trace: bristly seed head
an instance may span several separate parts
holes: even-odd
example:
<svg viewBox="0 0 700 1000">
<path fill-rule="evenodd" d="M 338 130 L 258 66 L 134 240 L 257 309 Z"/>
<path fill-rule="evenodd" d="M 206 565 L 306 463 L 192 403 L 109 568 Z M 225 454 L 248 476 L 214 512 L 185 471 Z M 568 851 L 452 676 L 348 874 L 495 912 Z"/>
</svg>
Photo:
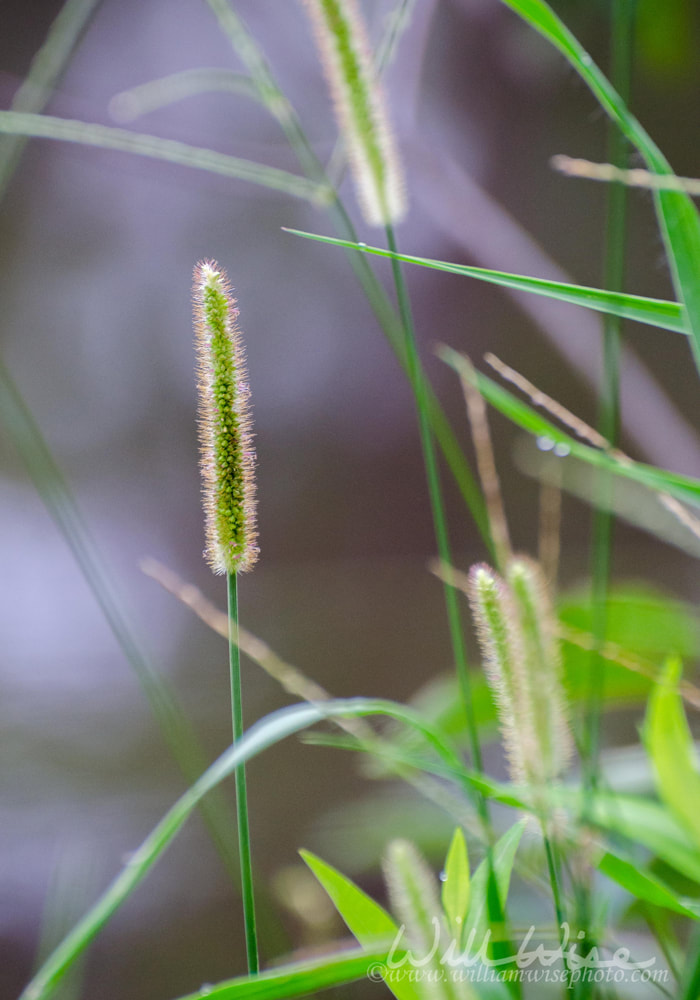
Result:
<svg viewBox="0 0 700 1000">
<path fill-rule="evenodd" d="M 381 87 L 372 63 L 367 33 L 357 0 L 302 0 L 309 14 L 334 104 L 339 125 L 346 144 L 361 208 L 369 225 L 384 225 L 400 221 L 406 210 L 403 177 L 393 137 L 390 130 Z"/>
<path fill-rule="evenodd" d="M 258 558 L 254 475 L 255 453 L 253 449 L 246 367 L 242 339 L 236 323 L 238 313 L 225 272 L 213 261 L 200 261 L 194 269 L 193 295 L 199 400 L 198 421 L 206 542 L 205 558 L 216 574 L 244 572 L 252 568 Z"/>
</svg>

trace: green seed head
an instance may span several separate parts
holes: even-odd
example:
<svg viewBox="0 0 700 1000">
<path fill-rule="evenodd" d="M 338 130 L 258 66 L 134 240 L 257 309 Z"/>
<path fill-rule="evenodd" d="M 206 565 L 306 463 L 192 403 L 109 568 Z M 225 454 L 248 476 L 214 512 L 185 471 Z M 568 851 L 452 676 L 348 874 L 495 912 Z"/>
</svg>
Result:
<svg viewBox="0 0 700 1000">
<path fill-rule="evenodd" d="M 528 693 L 524 688 L 521 640 L 511 594 L 508 587 L 498 574 L 485 564 L 473 566 L 469 578 L 469 599 L 476 626 L 487 679 L 494 695 L 502 734 L 512 778 L 516 782 L 532 780 L 532 716 Z"/>
<path fill-rule="evenodd" d="M 327 81 L 331 92 L 340 129 L 346 143 L 359 201 L 366 220 L 371 226 L 399 222 L 406 210 L 402 172 L 394 141 L 390 131 L 381 88 L 372 63 L 366 29 L 356 0 L 303 0 L 311 20 Z"/>
<path fill-rule="evenodd" d="M 553 779 L 570 760 L 573 750 L 566 700 L 561 679 L 561 660 L 555 619 L 543 574 L 539 565 L 530 559 L 519 556 L 510 560 L 507 569 L 507 577 L 512 593 L 522 640 L 524 679 L 532 706 L 542 771 L 545 779 Z"/>
<path fill-rule="evenodd" d="M 206 540 L 205 558 L 216 574 L 242 572 L 252 568 L 257 559 L 254 463 L 246 367 L 241 335 L 236 324 L 238 312 L 225 274 L 214 261 L 202 261 L 195 266 L 193 291 L 199 401 L 199 438 Z"/>
</svg>

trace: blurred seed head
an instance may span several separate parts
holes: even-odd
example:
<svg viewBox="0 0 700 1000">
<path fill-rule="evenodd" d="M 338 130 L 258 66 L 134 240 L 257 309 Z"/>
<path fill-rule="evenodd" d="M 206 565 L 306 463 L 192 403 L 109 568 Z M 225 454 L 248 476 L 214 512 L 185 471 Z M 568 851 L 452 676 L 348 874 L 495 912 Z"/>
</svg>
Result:
<svg viewBox="0 0 700 1000">
<path fill-rule="evenodd" d="M 357 0 L 303 0 L 311 21 L 326 78 L 330 89 L 340 130 L 346 143 L 358 198 L 365 220 L 371 225 L 384 225 L 399 222 L 406 210 L 403 176 L 385 105 L 383 92 L 372 62 L 367 32 Z"/>
</svg>

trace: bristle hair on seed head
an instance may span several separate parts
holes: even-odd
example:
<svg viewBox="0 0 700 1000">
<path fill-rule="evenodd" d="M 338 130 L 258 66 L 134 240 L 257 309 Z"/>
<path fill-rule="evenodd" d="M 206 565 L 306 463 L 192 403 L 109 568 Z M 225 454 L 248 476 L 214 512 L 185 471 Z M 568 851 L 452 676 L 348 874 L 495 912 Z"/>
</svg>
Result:
<svg viewBox="0 0 700 1000">
<path fill-rule="evenodd" d="M 436 943 L 446 944 L 446 930 L 443 919 L 436 878 L 418 849 L 409 841 L 397 838 L 388 845 L 383 865 L 392 911 L 404 926 L 409 944 L 416 957 L 425 962 L 434 950 Z M 455 994 L 436 980 L 426 995 L 442 1000 Z M 433 956 L 434 963 L 439 962 L 439 954 Z"/>
<path fill-rule="evenodd" d="M 510 771 L 514 781 L 524 781 L 541 790 L 559 774 L 571 756 L 572 745 L 566 701 L 561 680 L 561 667 L 555 622 L 542 571 L 538 564 L 526 557 L 512 557 L 506 565 L 506 580 L 483 563 L 472 568 L 467 589 L 482 651 L 485 671 L 495 699 Z"/>
<path fill-rule="evenodd" d="M 302 0 L 309 15 L 324 71 L 331 93 L 339 126 L 346 143 L 359 203 L 366 221 L 371 225 L 385 225 L 399 222 L 406 212 L 405 188 L 400 161 L 390 126 L 381 86 L 372 62 L 368 36 L 357 0 Z"/>
<path fill-rule="evenodd" d="M 255 455 L 253 447 L 246 365 L 241 335 L 236 322 L 238 313 L 226 274 L 214 260 L 202 260 L 195 266 L 193 280 L 193 297 L 198 386 L 198 423 L 206 545 L 205 558 L 216 574 L 244 572 L 251 569 L 258 558 L 254 475 Z"/>
<path fill-rule="evenodd" d="M 529 700 L 523 686 L 522 669 L 522 652 L 516 616 L 511 594 L 504 580 L 487 564 L 476 564 L 469 573 L 468 595 L 483 656 L 485 672 L 495 700 L 505 750 L 512 779 L 517 783 L 533 780 L 532 721 Z"/>
<path fill-rule="evenodd" d="M 509 560 L 506 573 L 514 600 L 522 641 L 525 682 L 529 689 L 540 747 L 541 764 L 545 779 L 552 778 L 566 766 L 573 754 L 573 747 L 568 708 L 562 681 L 561 653 L 557 633 L 557 625 L 544 574 L 540 565 L 529 557 L 518 555 Z"/>
</svg>

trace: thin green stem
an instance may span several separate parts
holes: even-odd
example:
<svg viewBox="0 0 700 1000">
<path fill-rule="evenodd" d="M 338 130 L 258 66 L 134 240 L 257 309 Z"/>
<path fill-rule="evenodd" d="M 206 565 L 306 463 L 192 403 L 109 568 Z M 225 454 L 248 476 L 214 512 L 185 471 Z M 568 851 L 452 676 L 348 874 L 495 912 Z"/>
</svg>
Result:
<svg viewBox="0 0 700 1000">
<path fill-rule="evenodd" d="M 615 524 L 611 501 L 614 487 L 611 474 L 601 474 L 599 485 L 599 501 L 593 517 L 592 628 L 594 645 L 591 656 L 584 739 L 584 821 L 591 809 L 599 781 L 600 731 L 605 688 L 605 665 L 602 654 L 607 628 L 607 604 L 611 572 Z M 602 436 L 614 445 L 618 442 L 620 425 L 620 360 L 622 333 L 622 318 L 606 315 L 603 328 L 603 371 L 601 381 L 598 425 Z M 628 191 L 625 185 L 612 183 L 607 189 L 606 244 L 604 267 L 604 288 L 620 293 L 624 285 Z M 611 13 L 611 75 L 613 83 L 627 106 L 631 90 L 633 29 L 635 0 L 614 0 Z M 628 142 L 617 123 L 610 119 L 607 130 L 608 161 L 619 168 L 626 165 Z M 579 922 L 585 934 L 583 946 L 587 953 L 596 944 L 591 932 L 591 890 L 589 885 L 581 895 Z M 582 997 L 593 992 L 589 983 L 582 987 Z"/>
<path fill-rule="evenodd" d="M 399 261 L 392 257 L 392 269 L 400 315 L 404 330 L 407 371 L 416 402 L 421 444 L 425 466 L 434 527 L 439 557 L 446 565 L 452 565 L 451 552 L 437 458 L 430 425 L 429 408 L 425 382 L 419 375 L 419 361 L 409 296 Z M 482 770 L 481 752 L 473 709 L 471 689 L 457 590 L 445 581 L 444 589 L 450 635 L 462 700 L 466 717 L 474 770 L 479 774 Z M 386 228 L 388 247 L 393 254 L 397 252 L 393 227 L 389 224 Z"/>
<path fill-rule="evenodd" d="M 558 932 L 559 941 L 561 948 L 567 987 L 570 988 L 571 971 L 567 963 L 565 952 L 566 941 L 564 929 L 566 922 L 566 918 L 560 884 L 559 867 L 552 843 L 545 830 L 545 825 L 543 821 L 542 826 L 543 841 L 552 893 Z"/>
<path fill-rule="evenodd" d="M 241 877 L 241 884 L 248 967 L 250 974 L 259 972 L 259 962 L 254 897 L 245 764 L 239 764 L 235 770 L 236 804 Z M 237 574 L 230 572 L 227 577 L 228 612 L 229 620 L 229 652 L 233 745 L 239 742 L 243 735 L 243 722 L 241 688 L 240 655 L 238 641 L 238 611 Z"/>
<path fill-rule="evenodd" d="M 607 596 L 612 560 L 614 517 L 610 509 L 611 477 L 601 476 L 599 505 L 594 515 L 593 536 L 593 582 L 592 591 L 594 648 L 591 659 L 587 722 L 587 752 L 586 783 L 590 792 L 594 792 L 597 779 L 600 738 L 600 720 L 604 691 L 604 664 L 600 653 L 605 637 Z M 620 361 L 622 322 L 619 317 L 605 316 L 603 333 L 603 370 L 598 424 L 601 434 L 614 445 L 618 441 L 620 421 Z M 608 189 L 604 283 L 606 289 L 617 292 L 623 291 L 626 242 L 627 188 L 622 184 L 611 184 Z M 612 12 L 612 77 L 614 85 L 627 104 L 631 85 L 631 56 L 634 10 L 634 0 L 615 0 Z M 629 145 L 617 125 L 610 121 L 608 128 L 608 159 L 616 166 L 624 166 Z"/>
</svg>

